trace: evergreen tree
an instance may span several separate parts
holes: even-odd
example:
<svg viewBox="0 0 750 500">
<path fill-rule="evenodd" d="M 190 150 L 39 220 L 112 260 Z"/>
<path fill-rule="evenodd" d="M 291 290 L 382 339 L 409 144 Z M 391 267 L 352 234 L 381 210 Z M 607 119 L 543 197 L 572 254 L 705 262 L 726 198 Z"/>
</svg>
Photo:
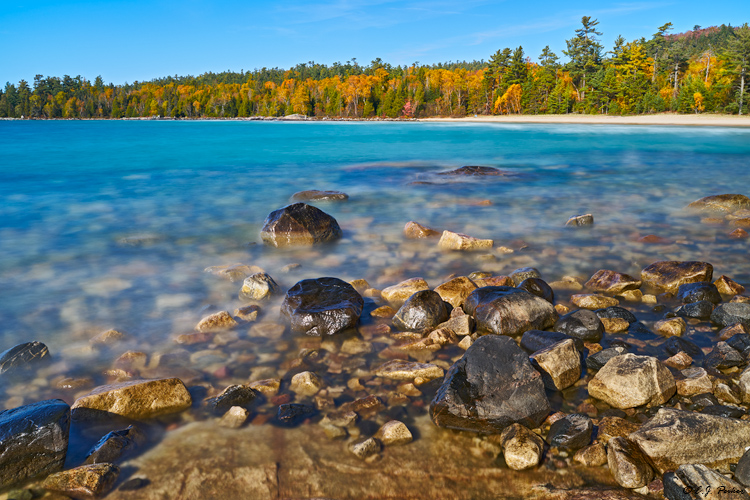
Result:
<svg viewBox="0 0 750 500">
<path fill-rule="evenodd" d="M 566 41 L 567 49 L 562 52 L 571 59 L 567 66 L 574 80 L 578 82 L 578 89 L 580 100 L 585 99 L 586 83 L 587 76 L 592 74 L 598 70 L 602 61 L 602 53 L 603 47 L 596 36 L 602 36 L 601 32 L 596 31 L 596 27 L 599 23 L 598 20 L 593 20 L 588 16 L 582 16 L 582 27 L 576 30 L 576 36 Z"/>
</svg>

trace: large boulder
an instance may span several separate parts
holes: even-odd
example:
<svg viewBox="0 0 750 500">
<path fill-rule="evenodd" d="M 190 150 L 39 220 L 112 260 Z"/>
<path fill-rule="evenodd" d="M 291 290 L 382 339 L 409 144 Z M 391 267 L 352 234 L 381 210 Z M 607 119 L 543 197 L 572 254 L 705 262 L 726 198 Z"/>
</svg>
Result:
<svg viewBox="0 0 750 500">
<path fill-rule="evenodd" d="M 397 312 L 393 319 L 394 326 L 400 330 L 424 333 L 431 331 L 449 318 L 449 314 L 446 304 L 437 292 L 430 290 L 424 290 L 415 293 L 405 302 Z"/>
<path fill-rule="evenodd" d="M 736 464 L 750 444 L 750 422 L 736 419 L 668 408 L 661 408 L 649 421 L 642 425 L 640 429 L 629 436 L 649 458 L 654 467 L 661 473 L 675 469 L 684 464 L 702 464 L 722 472 L 730 472 L 729 464 Z"/>
<path fill-rule="evenodd" d="M 519 423 L 530 428 L 538 427 L 550 412 L 550 405 L 546 395 L 541 375 L 531 365 L 526 354 L 511 338 L 489 334 L 476 340 L 461 358 L 451 367 L 430 406 L 431 417 L 436 426 L 488 433 L 498 433 L 513 423 Z"/>
<path fill-rule="evenodd" d="M 474 290 L 466 299 L 463 307 L 467 314 L 473 315 L 479 332 L 513 336 L 522 334 L 526 331 L 533 329 L 543 330 L 554 325 L 557 318 L 557 314 L 553 306 L 549 302 L 526 291 L 513 287 L 500 286 L 496 287 L 484 287 Z"/>
<path fill-rule="evenodd" d="M 652 264 L 643 269 L 641 273 L 641 279 L 643 283 L 657 289 L 673 293 L 677 292 L 680 285 L 711 280 L 713 272 L 713 266 L 707 262 L 689 261 L 660 261 Z"/>
<path fill-rule="evenodd" d="M 728 213 L 745 208 L 750 208 L 750 198 L 740 194 L 722 194 L 704 197 L 689 204 L 687 208 L 696 211 L 702 211 L 718 213 Z"/>
<path fill-rule="evenodd" d="M 352 285 L 337 278 L 327 277 L 302 280 L 289 289 L 281 306 L 281 314 L 290 321 L 292 331 L 314 336 L 331 335 L 355 327 L 364 307 L 364 300 Z"/>
<path fill-rule="evenodd" d="M 643 405 L 653 406 L 665 403 L 676 391 L 676 384 L 673 376 L 667 367 L 656 358 L 648 356 L 639 356 L 629 353 L 611 358 L 589 383 L 588 390 L 591 396 L 602 400 L 614 407 L 622 409 L 635 407 Z"/>
<path fill-rule="evenodd" d="M 152 380 L 134 380 L 98 387 L 88 394 L 77 399 L 71 407 L 73 420 L 92 421 L 110 418 L 115 415 L 134 420 L 143 420 L 167 414 L 180 412 L 190 407 L 192 403 L 192 399 L 183 382 L 178 377 Z"/>
<path fill-rule="evenodd" d="M 66 458 L 70 424 L 70 407 L 61 399 L 43 401 L 0 412 L 0 490 L 29 478 L 47 474 L 62 469 Z"/>
<path fill-rule="evenodd" d="M 317 208 L 303 203 L 295 203 L 274 211 L 268 215 L 261 231 L 261 237 L 264 243 L 276 247 L 299 246 L 306 246 L 333 241 L 341 238 L 342 232 L 336 220 L 331 216 Z"/>
</svg>

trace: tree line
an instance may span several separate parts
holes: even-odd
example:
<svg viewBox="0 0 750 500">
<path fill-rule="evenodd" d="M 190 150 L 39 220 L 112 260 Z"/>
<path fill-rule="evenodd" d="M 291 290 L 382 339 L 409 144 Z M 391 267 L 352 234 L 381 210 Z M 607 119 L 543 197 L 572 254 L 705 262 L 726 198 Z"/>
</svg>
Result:
<svg viewBox="0 0 750 500">
<path fill-rule="evenodd" d="M 45 119 L 62 118 L 121 118 L 154 117 L 195 118 L 274 117 L 296 114 L 318 117 L 347 118 L 455 116 L 499 114 L 554 114 L 575 113 L 624 115 L 662 112 L 747 114 L 750 110 L 747 80 L 750 63 L 750 28 L 747 23 L 738 27 L 723 25 L 673 34 L 671 22 L 662 26 L 649 38 L 628 41 L 619 35 L 610 51 L 604 50 L 597 20 L 584 15 L 580 26 L 566 43 L 565 62 L 547 46 L 534 61 L 520 47 L 500 49 L 486 61 L 462 61 L 428 65 L 392 66 L 379 58 L 364 66 L 353 60 L 328 66 L 310 61 L 288 69 L 278 68 L 169 77 L 123 85 L 105 84 L 100 76 L 91 82 L 79 76 L 47 77 L 36 75 L 32 85 L 22 79 L 17 85 L 7 83 L 0 93 L 0 117 Z"/>
</svg>

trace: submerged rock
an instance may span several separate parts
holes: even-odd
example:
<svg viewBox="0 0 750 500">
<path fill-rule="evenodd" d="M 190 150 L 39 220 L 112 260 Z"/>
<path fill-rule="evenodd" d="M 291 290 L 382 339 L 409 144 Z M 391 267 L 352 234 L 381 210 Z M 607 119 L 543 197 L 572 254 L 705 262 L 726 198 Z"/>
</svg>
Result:
<svg viewBox="0 0 750 500">
<path fill-rule="evenodd" d="M 485 287 L 474 290 L 467 298 L 464 304 L 464 310 L 475 318 L 477 330 L 481 332 L 515 336 L 532 329 L 542 330 L 552 326 L 557 318 L 557 314 L 554 308 L 549 302 L 526 291 L 517 288 L 501 286 L 499 287 Z"/>
<path fill-rule="evenodd" d="M 418 223 L 413 221 L 406 222 L 403 232 L 405 237 L 409 239 L 418 239 L 441 236 L 439 235 L 442 234 L 438 231 L 422 225 Z"/>
<path fill-rule="evenodd" d="M 115 465 L 108 463 L 100 463 L 102 464 L 85 465 L 53 474 L 46 478 L 42 485 L 43 489 L 59 492 L 72 497 L 82 499 L 93 499 L 104 495 L 112 489 L 119 475 L 120 469 Z"/>
<path fill-rule="evenodd" d="M 426 333 L 433 330 L 441 323 L 445 322 L 449 317 L 449 313 L 445 303 L 441 297 L 437 292 L 430 290 L 424 290 L 415 293 L 404 303 L 393 318 L 393 325 L 400 330 L 422 333 Z"/>
<path fill-rule="evenodd" d="M 346 193 L 339 191 L 304 190 L 293 194 L 291 198 L 292 201 L 300 202 L 309 201 L 346 201 L 349 197 Z"/>
<path fill-rule="evenodd" d="M 528 278 L 521 282 L 517 287 L 527 291 L 532 294 L 544 299 L 554 305 L 554 291 L 545 281 L 539 278 L 531 278 Z"/>
<path fill-rule="evenodd" d="M 571 226 L 575 227 L 584 226 L 590 226 L 594 224 L 594 218 L 592 214 L 585 214 L 583 215 L 573 216 L 569 218 L 565 225 L 566 226 Z"/>
<path fill-rule="evenodd" d="M 364 300 L 351 285 L 337 278 L 323 277 L 324 278 L 302 280 L 289 289 L 281 306 L 281 314 L 290 321 L 292 331 L 314 336 L 332 335 L 355 327 L 364 307 Z"/>
<path fill-rule="evenodd" d="M 445 250 L 450 250 L 469 251 L 474 250 L 489 249 L 493 247 L 494 241 L 490 239 L 481 239 L 463 234 L 446 230 L 444 230 L 438 243 L 438 248 Z"/>
<path fill-rule="evenodd" d="M 658 289 L 673 293 L 677 291 L 680 285 L 711 280 L 713 272 L 713 268 L 711 264 L 705 262 L 689 261 L 660 261 L 652 264 L 643 269 L 641 273 L 641 279 L 643 283 Z"/>
<path fill-rule="evenodd" d="M 444 301 L 449 303 L 454 309 L 462 306 L 465 300 L 472 291 L 479 287 L 469 278 L 464 276 L 460 276 L 452 279 L 436 287 L 433 291 L 437 292 Z"/>
<path fill-rule="evenodd" d="M 459 360 L 451 367 L 430 406 L 430 414 L 434 423 L 440 427 L 491 433 L 498 433 L 513 423 L 519 423 L 531 428 L 538 427 L 551 410 L 545 391 L 541 376 L 531 365 L 526 354 L 512 339 L 502 336 L 485 336 L 477 339 Z"/>
<path fill-rule="evenodd" d="M 131 425 L 124 429 L 110 432 L 99 440 L 99 441 L 89 452 L 85 462 L 86 464 L 107 463 L 111 463 L 116 461 L 135 450 L 145 443 L 146 437 L 138 428 Z"/>
<path fill-rule="evenodd" d="M 648 463 L 644 455 L 638 447 L 631 441 L 622 437 L 613 437 L 607 444 L 607 456 L 609 468 L 618 484 L 625 488 L 635 489 L 645 486 L 654 478 L 654 471 Z"/>
<path fill-rule="evenodd" d="M 642 283 L 641 280 L 635 278 L 629 275 L 609 270 L 599 270 L 586 282 L 584 286 L 596 292 L 601 292 L 615 294 L 619 294 L 625 291 L 639 289 Z"/>
<path fill-rule="evenodd" d="M 342 238 L 342 232 L 336 220 L 331 216 L 317 208 L 303 203 L 296 203 L 282 208 L 273 212 L 266 218 L 261 233 L 261 238 L 265 244 L 276 247 L 297 246 L 307 246 L 334 241 Z"/>
<path fill-rule="evenodd" d="M 317 415 L 317 410 L 313 407 L 308 405 L 292 403 L 293 404 L 281 404 L 278 409 L 276 419 L 276 424 L 286 427 L 295 427 L 303 423 L 307 419 Z"/>
<path fill-rule="evenodd" d="M 240 300 L 251 301 L 258 301 L 266 299 L 278 291 L 278 286 L 274 279 L 269 275 L 265 273 L 256 273 L 244 279 L 243 285 L 239 293 Z"/>
<path fill-rule="evenodd" d="M 436 175 L 451 176 L 504 176 L 509 175 L 509 172 L 492 167 L 480 166 L 464 166 L 453 170 L 444 172 L 440 172 Z"/>
<path fill-rule="evenodd" d="M 34 341 L 17 345 L 1 353 L 0 354 L 0 374 L 20 370 L 29 367 L 37 362 L 50 357 L 47 346 L 43 343 Z"/>
<path fill-rule="evenodd" d="M 622 409 L 635 407 L 643 405 L 653 406 L 665 403 L 676 391 L 676 386 L 674 378 L 669 370 L 656 358 L 648 356 L 638 356 L 629 353 L 611 358 L 589 383 L 588 388 L 590 395 L 604 401 L 614 407 Z"/>
<path fill-rule="evenodd" d="M 520 346 L 530 352 L 533 353 L 549 347 L 557 343 L 569 339 L 573 339 L 577 351 L 584 351 L 584 342 L 579 339 L 560 332 L 536 330 L 527 330 L 521 338 Z"/>
<path fill-rule="evenodd" d="M 559 318 L 554 324 L 555 330 L 576 338 L 589 342 L 599 342 L 603 336 L 604 330 L 604 325 L 596 314 L 592 311 L 584 309 L 579 309 Z"/>
<path fill-rule="evenodd" d="M 722 194 L 704 197 L 689 204 L 687 208 L 691 210 L 721 213 L 727 213 L 746 208 L 750 208 L 750 198 L 740 194 Z"/>
<path fill-rule="evenodd" d="M 391 420 L 382 425 L 374 437 L 380 441 L 385 446 L 396 446 L 410 443 L 413 439 L 412 434 L 404 423 L 397 420 Z"/>
<path fill-rule="evenodd" d="M 584 414 L 570 414 L 554 422 L 550 428 L 547 439 L 550 445 L 556 447 L 574 451 L 588 445 L 591 440 L 593 429 L 593 424 L 590 417 Z"/>
<path fill-rule="evenodd" d="M 247 386 L 241 385 L 230 385 L 223 390 L 220 394 L 215 397 L 206 400 L 206 405 L 209 410 L 216 414 L 224 414 L 232 408 L 236 406 L 244 408 L 249 408 L 255 401 L 257 394 L 255 390 Z"/>
<path fill-rule="evenodd" d="M 509 468 L 516 470 L 523 470 L 535 467 L 541 462 L 544 449 L 544 443 L 542 438 L 521 424 L 515 423 L 507 427 L 502 433 L 500 437 L 500 442 L 503 448 L 503 453 L 505 461 Z"/>
<path fill-rule="evenodd" d="M 69 436 L 70 420 L 70 407 L 61 399 L 43 401 L 0 412 L 0 490 L 30 478 L 47 474 L 62 469 L 66 456 Z"/>
</svg>

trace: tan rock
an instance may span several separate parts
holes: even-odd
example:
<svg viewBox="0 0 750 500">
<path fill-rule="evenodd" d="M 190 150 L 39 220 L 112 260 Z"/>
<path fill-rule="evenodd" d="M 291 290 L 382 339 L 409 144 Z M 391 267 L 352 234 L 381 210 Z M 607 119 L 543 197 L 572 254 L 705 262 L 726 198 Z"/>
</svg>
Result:
<svg viewBox="0 0 750 500">
<path fill-rule="evenodd" d="M 750 227 L 750 218 L 746 217 L 742 218 L 738 218 L 734 220 L 731 221 L 731 225 L 734 227 L 741 228 L 745 228 Z"/>
<path fill-rule="evenodd" d="M 440 232 L 412 221 L 406 223 L 403 232 L 405 237 L 411 239 L 419 239 L 439 236 Z"/>
<path fill-rule="evenodd" d="M 431 342 L 438 345 L 443 346 L 451 344 L 458 344 L 458 339 L 454 332 L 448 328 L 438 328 L 430 333 L 427 338 Z"/>
<path fill-rule="evenodd" d="M 455 308 L 451 314 L 451 318 L 447 321 L 438 325 L 437 329 L 443 329 L 443 328 L 451 330 L 455 335 L 462 336 L 470 335 L 472 333 L 474 325 L 474 321 L 472 317 L 464 313 L 461 308 Z"/>
<path fill-rule="evenodd" d="M 711 264 L 705 262 L 689 261 L 660 261 L 652 264 L 643 269 L 641 273 L 641 279 L 643 283 L 660 290 L 675 293 L 682 284 L 706 281 L 710 281 L 713 273 L 713 268 Z"/>
<path fill-rule="evenodd" d="M 282 336 L 286 328 L 285 325 L 276 323 L 255 323 L 250 329 L 247 335 L 252 338 L 263 338 L 276 340 Z"/>
<path fill-rule="evenodd" d="M 566 306 L 563 304 L 556 304 L 554 307 L 555 311 L 559 314 L 558 315 L 562 316 L 570 312 L 570 308 Z"/>
<path fill-rule="evenodd" d="M 627 320 L 620 318 L 600 318 L 601 321 L 607 333 L 619 333 L 627 331 L 629 327 L 629 323 Z"/>
<path fill-rule="evenodd" d="M 242 427 L 249 417 L 249 411 L 246 409 L 239 406 L 232 406 L 222 417 L 218 424 L 224 427 L 236 429 Z"/>
<path fill-rule="evenodd" d="M 280 379 L 265 379 L 252 382 L 249 385 L 250 388 L 268 397 L 275 396 L 278 392 L 280 388 Z"/>
<path fill-rule="evenodd" d="M 592 214 L 587 214 L 583 215 L 574 216 L 570 217 L 564 226 L 571 226 L 575 227 L 582 226 L 590 226 L 594 224 L 594 218 Z"/>
<path fill-rule="evenodd" d="M 471 337 L 472 336 L 465 336 L 458 344 L 458 345 L 461 349 L 466 350 L 472 345 L 473 341 Z"/>
<path fill-rule="evenodd" d="M 601 419 L 598 425 L 598 431 L 597 438 L 602 444 L 607 444 L 609 440 L 615 437 L 627 437 L 634 432 L 636 432 L 640 427 L 639 425 L 619 417 L 612 416 L 608 416 Z"/>
<path fill-rule="evenodd" d="M 77 499 L 94 499 L 105 495 L 112 489 L 120 473 L 119 467 L 109 463 L 100 463 L 98 464 L 84 465 L 68 470 L 52 474 L 43 481 L 42 486 L 46 490 L 58 492 Z"/>
<path fill-rule="evenodd" d="M 234 310 L 234 314 L 235 318 L 245 322 L 252 322 L 256 321 L 260 312 L 260 307 L 256 305 L 247 305 Z"/>
<path fill-rule="evenodd" d="M 227 279 L 233 282 L 242 280 L 246 277 L 256 273 L 260 273 L 264 272 L 262 268 L 254 265 L 247 265 L 239 263 L 228 265 L 212 266 L 205 268 L 204 272 L 205 272 Z"/>
<path fill-rule="evenodd" d="M 575 384 L 581 378 L 581 360 L 573 339 L 566 339 L 534 353 L 530 358 L 533 366 L 539 370 L 546 387 L 553 390 L 562 390 Z"/>
<path fill-rule="evenodd" d="M 397 311 L 393 308 L 389 306 L 381 306 L 371 311 L 370 315 L 374 317 L 383 318 L 391 318 L 395 315 Z"/>
<path fill-rule="evenodd" d="M 742 399 L 737 390 L 736 390 L 725 381 L 718 379 L 714 380 L 713 393 L 720 401 L 734 405 L 739 405 L 742 403 Z"/>
<path fill-rule="evenodd" d="M 358 443 L 353 443 L 349 445 L 349 451 L 359 458 L 364 460 L 365 459 L 380 452 L 381 447 L 381 443 L 375 438 L 372 437 Z"/>
<path fill-rule="evenodd" d="M 404 423 L 396 420 L 391 420 L 382 425 L 374 437 L 380 441 L 385 446 L 396 446 L 410 443 L 413 439 L 412 434 Z"/>
<path fill-rule="evenodd" d="M 607 455 L 606 450 L 603 444 L 599 442 L 596 442 L 577 451 L 574 456 L 574 460 L 583 465 L 589 467 L 598 467 L 607 463 Z"/>
<path fill-rule="evenodd" d="M 290 385 L 290 390 L 302 396 L 306 396 L 311 397 L 318 393 L 322 387 L 322 382 L 318 376 L 314 373 L 309 371 L 305 371 L 295 374 L 292 378 Z"/>
<path fill-rule="evenodd" d="M 166 414 L 180 412 L 190 407 L 192 403 L 191 397 L 185 386 L 180 379 L 174 378 L 150 380 L 136 380 L 98 387 L 88 394 L 77 399 L 71 408 L 73 420 L 94 420 L 110 418 L 112 414 L 136 420 L 142 420 Z"/>
<path fill-rule="evenodd" d="M 725 341 L 737 334 L 743 334 L 750 333 L 750 328 L 741 323 L 737 323 L 724 327 L 719 333 L 719 341 Z"/>
<path fill-rule="evenodd" d="M 675 369 L 682 370 L 687 368 L 691 365 L 693 361 L 692 357 L 683 351 L 679 351 L 678 353 L 665 360 L 664 364 L 670 367 Z M 679 381 L 675 381 L 677 382 L 678 392 L 679 394 Z"/>
<path fill-rule="evenodd" d="M 682 336 L 686 330 L 686 323 L 684 319 L 680 317 L 676 317 L 657 321 L 654 325 L 654 329 L 661 335 L 666 337 L 675 336 Z"/>
<path fill-rule="evenodd" d="M 670 371 L 656 358 L 648 356 L 639 356 L 629 353 L 611 358 L 589 383 L 588 387 L 589 395 L 602 400 L 614 407 L 622 409 L 635 407 L 643 405 L 653 406 L 665 403 L 676 391 L 675 381 Z"/>
<path fill-rule="evenodd" d="M 375 372 L 376 376 L 397 380 L 413 380 L 416 378 L 420 378 L 424 380 L 430 380 L 443 377 L 445 373 L 443 369 L 433 364 L 396 360 L 392 360 L 380 366 Z"/>
<path fill-rule="evenodd" d="M 271 276 L 265 273 L 257 273 L 248 277 L 243 281 L 243 285 L 239 293 L 239 299 L 246 301 L 259 301 L 267 299 L 273 294 L 278 292 L 278 286 Z"/>
<path fill-rule="evenodd" d="M 361 294 L 366 290 L 372 287 L 370 285 L 365 279 L 356 279 L 349 282 L 349 283 L 357 292 Z"/>
<path fill-rule="evenodd" d="M 129 369 L 136 370 L 141 370 L 145 368 L 147 364 L 148 357 L 146 353 L 134 351 L 127 351 L 118 357 L 114 364 L 115 368 Z"/>
<path fill-rule="evenodd" d="M 750 302 L 750 297 L 743 295 L 736 295 L 729 301 L 732 302 L 740 302 L 745 303 Z"/>
<path fill-rule="evenodd" d="M 505 429 L 500 436 L 500 442 L 503 448 L 503 453 L 507 466 L 514 470 L 523 470 L 535 467 L 541 462 L 544 448 L 544 443 L 541 437 L 520 424 L 514 423 Z"/>
<path fill-rule="evenodd" d="M 619 305 L 619 301 L 615 298 L 593 294 L 575 294 L 571 296 L 571 301 L 577 308 L 594 310 Z"/>
<path fill-rule="evenodd" d="M 625 488 L 635 489 L 645 486 L 654 478 L 654 471 L 648 463 L 646 458 L 636 444 L 626 438 L 616 437 L 610 440 L 607 445 L 607 459 L 609 468 L 618 484 Z"/>
<path fill-rule="evenodd" d="M 741 294 L 745 291 L 745 287 L 741 285 L 725 275 L 721 275 L 714 283 L 720 293 L 724 295 L 728 295 L 732 296 Z"/>
<path fill-rule="evenodd" d="M 459 308 L 471 292 L 477 288 L 477 286 L 472 280 L 465 276 L 461 276 L 452 279 L 436 287 L 433 291 L 437 292 L 444 301 L 449 303 L 455 308 Z"/>
<path fill-rule="evenodd" d="M 738 194 L 722 194 L 704 197 L 689 204 L 687 208 L 694 211 L 718 213 L 727 213 L 746 208 L 750 208 L 750 199 L 744 195 Z"/>
<path fill-rule="evenodd" d="M 657 304 L 658 301 L 656 296 L 651 294 L 643 294 L 642 297 L 642 302 L 645 304 Z"/>
<path fill-rule="evenodd" d="M 713 392 L 713 381 L 704 368 L 698 367 L 682 369 L 681 373 L 685 378 L 676 380 L 677 394 L 688 397 L 698 394 Z"/>
<path fill-rule="evenodd" d="M 513 280 L 509 276 L 502 275 L 498 276 L 490 276 L 473 280 L 477 287 L 494 286 L 514 286 Z"/>
<path fill-rule="evenodd" d="M 220 330 L 235 328 L 238 324 L 230 314 L 226 311 L 221 311 L 203 318 L 196 326 L 195 329 L 202 332 L 218 331 Z"/>
<path fill-rule="evenodd" d="M 399 308 L 410 296 L 419 291 L 430 289 L 426 281 L 420 277 L 416 278 L 411 278 L 395 285 L 386 288 L 381 291 L 382 296 L 393 308 Z"/>
<path fill-rule="evenodd" d="M 126 336 L 121 332 L 115 329 L 111 329 L 100 333 L 91 339 L 90 342 L 93 345 L 110 345 L 119 341 L 123 340 Z"/>
<path fill-rule="evenodd" d="M 639 289 L 642 283 L 641 281 L 629 275 L 609 270 L 599 270 L 594 274 L 584 286 L 596 292 L 601 292 L 615 294 L 619 294 L 625 291 Z"/>
<path fill-rule="evenodd" d="M 358 338 L 347 338 L 342 344 L 340 350 L 341 354 L 351 355 L 355 355 L 366 354 L 372 352 L 373 348 L 372 343 L 362 340 Z"/>
<path fill-rule="evenodd" d="M 625 290 L 617 294 L 620 297 L 627 301 L 634 302 L 641 302 L 643 297 L 642 291 L 638 289 L 634 290 Z"/>
<path fill-rule="evenodd" d="M 438 248 L 445 250 L 450 250 L 469 251 L 474 250 L 489 249 L 494 246 L 494 241 L 490 239 L 481 239 L 469 236 L 461 233 L 457 233 L 445 230 L 442 235 L 438 243 Z"/>
</svg>

